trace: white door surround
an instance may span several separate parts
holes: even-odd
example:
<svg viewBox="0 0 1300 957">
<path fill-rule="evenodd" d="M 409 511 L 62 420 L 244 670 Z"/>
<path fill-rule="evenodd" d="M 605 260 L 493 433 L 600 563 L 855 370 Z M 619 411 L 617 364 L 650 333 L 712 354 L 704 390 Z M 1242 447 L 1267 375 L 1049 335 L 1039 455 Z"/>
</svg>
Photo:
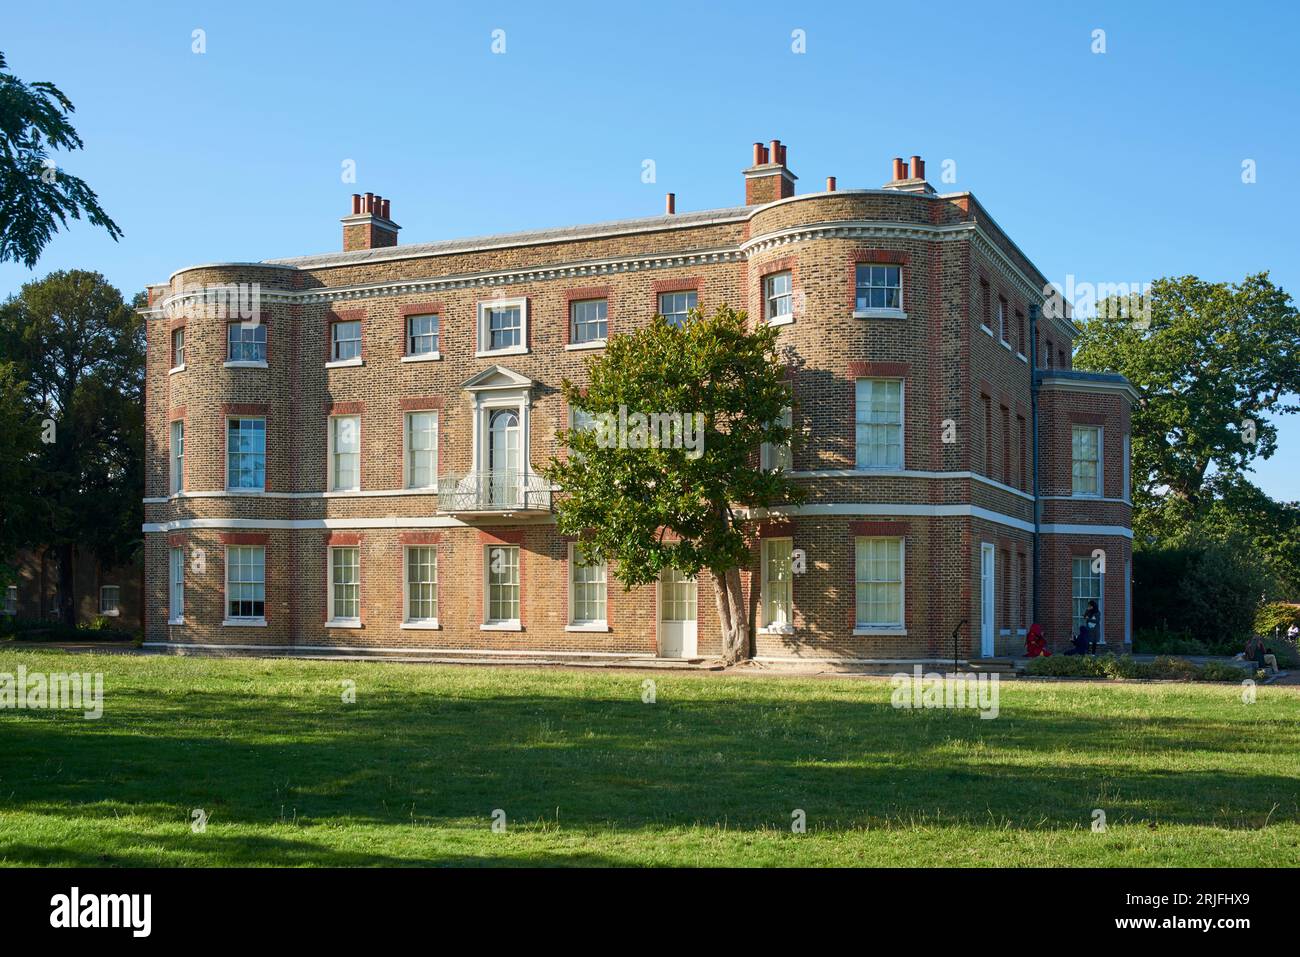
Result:
<svg viewBox="0 0 1300 957">
<path fill-rule="evenodd" d="M 989 657 L 995 654 L 995 584 L 996 546 L 990 543 L 981 543 L 981 656 Z"/>
</svg>

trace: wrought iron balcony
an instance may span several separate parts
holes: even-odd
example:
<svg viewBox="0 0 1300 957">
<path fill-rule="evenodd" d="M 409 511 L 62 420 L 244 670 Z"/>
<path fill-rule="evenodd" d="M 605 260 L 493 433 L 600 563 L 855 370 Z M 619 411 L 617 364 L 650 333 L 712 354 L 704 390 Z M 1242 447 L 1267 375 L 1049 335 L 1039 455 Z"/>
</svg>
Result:
<svg viewBox="0 0 1300 957">
<path fill-rule="evenodd" d="M 491 515 L 550 512 L 552 505 L 552 493 L 550 483 L 540 475 L 516 471 L 475 471 L 466 473 L 446 473 L 438 477 L 438 511 L 446 514 Z"/>
</svg>

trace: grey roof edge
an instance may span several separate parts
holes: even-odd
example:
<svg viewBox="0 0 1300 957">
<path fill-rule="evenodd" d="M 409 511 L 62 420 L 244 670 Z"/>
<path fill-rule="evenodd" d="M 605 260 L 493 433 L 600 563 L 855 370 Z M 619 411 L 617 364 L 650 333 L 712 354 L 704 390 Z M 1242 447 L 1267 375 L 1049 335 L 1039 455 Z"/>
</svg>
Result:
<svg viewBox="0 0 1300 957">
<path fill-rule="evenodd" d="M 1100 386 L 1107 386 L 1128 392 L 1135 401 L 1141 396 L 1128 378 L 1119 373 L 1094 372 L 1090 371 L 1054 369 L 1041 369 L 1035 371 L 1035 380 L 1040 383 L 1048 384 L 1054 381 L 1062 383 L 1076 383 L 1082 385 L 1092 384 Z"/>
</svg>

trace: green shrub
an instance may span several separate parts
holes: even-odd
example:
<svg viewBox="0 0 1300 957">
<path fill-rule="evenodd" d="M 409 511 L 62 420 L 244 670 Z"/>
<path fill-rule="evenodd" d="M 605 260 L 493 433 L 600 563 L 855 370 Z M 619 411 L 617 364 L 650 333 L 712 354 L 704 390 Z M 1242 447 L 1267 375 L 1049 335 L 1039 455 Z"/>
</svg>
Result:
<svg viewBox="0 0 1300 957">
<path fill-rule="evenodd" d="M 1225 682 L 1240 682 L 1249 677 L 1254 677 L 1254 670 L 1247 670 L 1228 662 L 1218 661 L 1210 661 L 1199 668 L 1197 679 L 1202 681 Z"/>
<path fill-rule="evenodd" d="M 1131 656 L 1118 656 L 1109 654 L 1096 660 L 1107 677 L 1130 679 L 1151 677 L 1151 666 L 1147 663 L 1135 661 Z"/>
<path fill-rule="evenodd" d="M 1197 665 L 1183 658 L 1164 655 L 1156 658 L 1150 665 L 1151 677 L 1160 679 L 1183 680 L 1195 680 L 1199 669 Z"/>
<path fill-rule="evenodd" d="M 1133 649 L 1136 654 L 1165 654 L 1204 655 L 1211 652 L 1204 643 L 1193 638 L 1185 632 L 1161 628 L 1149 628 L 1135 631 L 1133 638 Z"/>
<path fill-rule="evenodd" d="M 1027 668 L 1027 673 L 1034 676 L 1057 677 L 1082 677 L 1099 678 L 1107 676 L 1098 660 L 1087 656 L 1073 656 L 1055 655 L 1051 657 L 1040 657 L 1031 659 Z"/>
</svg>

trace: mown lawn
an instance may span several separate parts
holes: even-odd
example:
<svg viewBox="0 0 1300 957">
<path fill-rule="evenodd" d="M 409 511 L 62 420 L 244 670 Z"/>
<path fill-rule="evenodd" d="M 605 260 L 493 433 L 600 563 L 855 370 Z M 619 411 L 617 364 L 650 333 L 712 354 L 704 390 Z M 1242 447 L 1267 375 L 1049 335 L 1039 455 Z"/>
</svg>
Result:
<svg viewBox="0 0 1300 957">
<path fill-rule="evenodd" d="M 1248 705 L 1235 685 L 1003 683 L 1000 718 L 982 721 L 974 711 L 895 711 L 885 681 L 443 667 L 392 664 L 74 655 L 0 650 L 0 672 L 103 671 L 104 716 L 89 722 L 75 712 L 0 710 L 0 864 L 114 866 L 203 865 L 1295 865 L 1300 862 L 1300 696 L 1295 689 L 1263 687 Z M 190 828 L 194 808 L 210 815 L 203 834 Z M 794 810 L 806 812 L 807 833 L 791 833 Z M 646 677 L 656 681 L 656 704 L 641 702 Z M 355 681 L 356 703 L 342 702 L 344 680 Z M 1106 831 L 1091 830 L 1096 808 L 1106 812 Z M 505 811 L 505 832 L 490 827 L 495 809 Z"/>
</svg>

